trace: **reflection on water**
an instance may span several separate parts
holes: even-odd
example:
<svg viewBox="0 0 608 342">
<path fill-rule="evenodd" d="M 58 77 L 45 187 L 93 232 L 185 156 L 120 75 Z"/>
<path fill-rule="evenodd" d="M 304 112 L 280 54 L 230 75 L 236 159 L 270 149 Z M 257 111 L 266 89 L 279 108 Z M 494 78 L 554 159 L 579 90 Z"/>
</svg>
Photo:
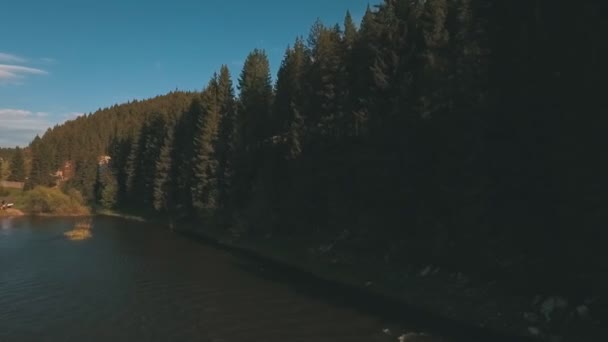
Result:
<svg viewBox="0 0 608 342">
<path fill-rule="evenodd" d="M 3 230 L 11 233 L 0 236 L 0 341 L 265 341 L 394 341 L 396 337 L 390 337 L 382 333 L 385 323 L 381 319 L 302 293 L 285 283 L 280 283 L 243 270 L 242 266 L 246 261 L 157 227 L 110 218 L 96 218 L 94 222 L 95 238 L 73 244 L 62 235 L 74 227 L 76 221 L 68 219 L 47 219 L 17 218 L 0 221 Z"/>
</svg>

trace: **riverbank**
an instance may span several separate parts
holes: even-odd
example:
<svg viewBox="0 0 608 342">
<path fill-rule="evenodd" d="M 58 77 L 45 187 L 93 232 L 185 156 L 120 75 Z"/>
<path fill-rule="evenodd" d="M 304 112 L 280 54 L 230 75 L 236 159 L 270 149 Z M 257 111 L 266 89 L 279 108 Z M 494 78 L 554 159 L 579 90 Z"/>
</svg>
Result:
<svg viewBox="0 0 608 342">
<path fill-rule="evenodd" d="M 382 259 L 362 258 L 336 244 L 322 244 L 318 238 L 268 236 L 255 238 L 238 236 L 228 230 L 207 227 L 203 230 L 199 225 L 181 223 L 170 227 L 175 231 L 193 238 L 200 239 L 217 247 L 242 254 L 249 258 L 278 268 L 281 273 L 289 274 L 290 282 L 303 275 L 342 289 L 336 293 L 350 293 L 355 300 L 371 302 L 395 314 L 408 316 L 408 321 L 418 319 L 421 325 L 437 322 L 446 327 L 445 335 L 466 337 L 475 336 L 484 340 L 509 341 L 543 340 L 548 341 L 601 341 L 601 321 L 589 317 L 588 304 L 574 302 L 558 296 L 543 294 L 532 296 L 517 293 L 497 282 L 488 282 L 451 270 L 445 270 L 431 265 L 418 269 L 410 265 L 394 264 Z M 145 217 L 110 212 L 101 214 L 141 221 L 146 221 Z M 162 219 L 149 220 L 159 224 Z"/>
<path fill-rule="evenodd" d="M 90 213 L 35 213 L 25 212 L 19 209 L 9 208 L 11 209 L 0 210 L 0 217 L 21 217 L 25 216 L 38 217 L 72 217 L 77 218 L 82 217 L 82 218 L 95 216 L 89 212 Z"/>
<path fill-rule="evenodd" d="M 0 210 L 0 217 L 16 217 L 25 216 L 26 214 L 22 211 L 18 209 L 8 208 L 9 209 Z"/>
</svg>

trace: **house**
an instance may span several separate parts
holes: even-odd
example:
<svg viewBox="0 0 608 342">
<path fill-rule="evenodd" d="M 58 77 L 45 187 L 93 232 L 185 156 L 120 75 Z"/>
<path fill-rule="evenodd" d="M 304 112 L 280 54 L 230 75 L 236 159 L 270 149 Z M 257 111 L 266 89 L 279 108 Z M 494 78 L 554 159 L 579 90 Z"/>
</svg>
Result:
<svg viewBox="0 0 608 342">
<path fill-rule="evenodd" d="M 104 165 L 108 165 L 110 163 L 111 159 L 111 157 L 106 155 L 103 155 L 98 157 L 98 165 L 100 166 Z"/>
</svg>

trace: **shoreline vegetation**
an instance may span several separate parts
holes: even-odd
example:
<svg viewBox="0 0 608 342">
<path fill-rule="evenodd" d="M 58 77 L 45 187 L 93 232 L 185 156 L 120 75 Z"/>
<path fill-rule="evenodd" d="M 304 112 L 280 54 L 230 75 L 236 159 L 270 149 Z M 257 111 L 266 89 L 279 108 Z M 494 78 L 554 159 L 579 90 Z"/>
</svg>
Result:
<svg viewBox="0 0 608 342">
<path fill-rule="evenodd" d="M 52 188 L 41 186 L 37 186 L 31 190 L 13 189 L 2 189 L 2 195 L 6 202 L 14 202 L 14 206 L 0 211 L 0 217 L 36 216 L 41 217 L 88 217 L 92 216 L 92 211 L 86 204 L 80 193 L 76 190 L 70 189 L 65 192 L 57 187 Z"/>
</svg>

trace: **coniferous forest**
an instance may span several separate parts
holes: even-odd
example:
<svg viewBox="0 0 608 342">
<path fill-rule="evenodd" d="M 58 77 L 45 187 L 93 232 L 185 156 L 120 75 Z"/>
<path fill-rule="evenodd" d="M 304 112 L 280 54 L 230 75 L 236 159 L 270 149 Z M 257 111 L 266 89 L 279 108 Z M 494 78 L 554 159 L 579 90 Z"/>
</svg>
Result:
<svg viewBox="0 0 608 342">
<path fill-rule="evenodd" d="M 596 2 L 444 0 L 409 1 L 387 0 L 367 11 L 359 24 L 348 14 L 339 26 L 316 22 L 306 37 L 298 37 L 286 50 L 274 84 L 265 51 L 252 50 L 240 72 L 222 66 L 199 93 L 176 91 L 151 99 L 114 105 L 54 127 L 31 142 L 31 170 L 25 188 L 54 183 L 49 175 L 69 162 L 74 174 L 62 186 L 79 190 L 90 203 L 107 208 L 145 212 L 236 230 L 249 237 L 281 236 L 334 239 L 362 257 L 379 255 L 392 262 L 422 263 L 463 270 L 522 287 L 540 287 L 559 293 L 600 291 L 607 283 L 606 214 L 606 144 L 602 134 L 608 120 L 600 111 L 606 47 L 600 34 L 604 22 Z M 103 155 L 111 156 L 110 164 L 98 163 Z"/>
</svg>

